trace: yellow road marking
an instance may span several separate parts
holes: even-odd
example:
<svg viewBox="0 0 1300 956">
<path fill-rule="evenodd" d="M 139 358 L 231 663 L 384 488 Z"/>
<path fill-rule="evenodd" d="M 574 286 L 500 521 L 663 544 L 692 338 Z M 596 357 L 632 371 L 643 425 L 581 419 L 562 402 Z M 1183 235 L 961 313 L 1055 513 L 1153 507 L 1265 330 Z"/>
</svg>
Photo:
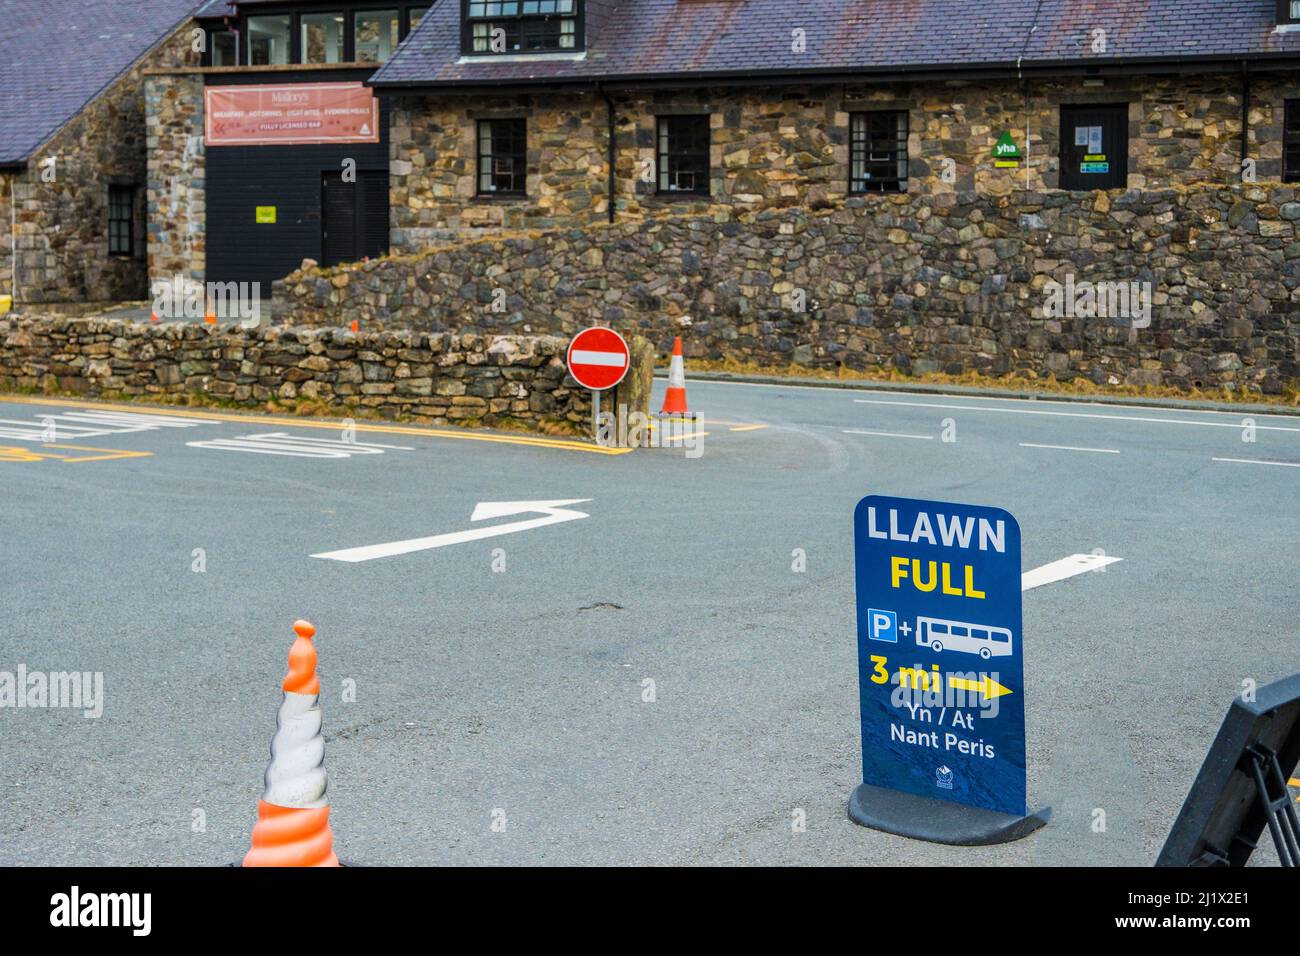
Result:
<svg viewBox="0 0 1300 956">
<path fill-rule="evenodd" d="M 703 431 L 698 432 L 693 432 L 682 435 L 666 435 L 659 439 L 662 444 L 689 440 L 695 438 L 706 437 L 711 433 Z"/>
<path fill-rule="evenodd" d="M 338 431 L 341 420 L 324 421 L 262 416 L 255 414 L 240 415 L 190 409 L 176 409 L 164 406 L 140 405 L 18 396 L 0 395 L 0 403 L 73 407 L 89 407 L 151 415 L 167 415 L 213 421 L 236 422 L 261 426 L 267 424 Z M 631 452 L 632 448 L 612 448 L 571 440 L 478 433 L 466 430 L 452 430 L 428 427 L 371 424 L 362 419 L 354 422 L 356 431 L 466 440 L 540 447 L 607 455 L 623 455 Z"/>
<path fill-rule="evenodd" d="M 0 462 L 31 462 L 43 460 L 50 456 L 44 456 L 23 447 L 13 446 L 0 446 Z"/>
<path fill-rule="evenodd" d="M 665 418 L 664 421 L 673 424 L 690 424 L 701 425 L 708 424 L 728 427 L 729 432 L 745 432 L 766 429 L 769 425 L 761 423 L 748 423 L 700 418 L 698 419 Z M 648 427 L 652 431 L 658 427 L 658 422 L 651 420 Z"/>
<path fill-rule="evenodd" d="M 48 455 L 48 457 L 63 459 L 67 463 L 77 463 L 108 460 L 147 457 L 152 457 L 154 453 L 148 452 L 107 449 L 64 444 L 51 445 L 47 444 L 43 447 L 50 448 L 70 449 L 80 451 L 100 452 L 104 454 L 76 457 L 72 457 L 61 455 Z"/>
<path fill-rule="evenodd" d="M 76 463 L 142 457 L 152 457 L 153 453 L 149 452 L 120 450 L 65 444 L 45 444 L 43 448 L 78 451 L 97 452 L 102 454 L 77 456 L 58 454 L 51 451 L 37 452 L 22 447 L 12 446 L 0 446 L 0 462 L 37 462 L 47 460 L 60 460 L 66 463 Z"/>
<path fill-rule="evenodd" d="M 1300 787 L 1300 778 L 1292 778 L 1288 780 L 1288 785 L 1295 787 Z"/>
</svg>

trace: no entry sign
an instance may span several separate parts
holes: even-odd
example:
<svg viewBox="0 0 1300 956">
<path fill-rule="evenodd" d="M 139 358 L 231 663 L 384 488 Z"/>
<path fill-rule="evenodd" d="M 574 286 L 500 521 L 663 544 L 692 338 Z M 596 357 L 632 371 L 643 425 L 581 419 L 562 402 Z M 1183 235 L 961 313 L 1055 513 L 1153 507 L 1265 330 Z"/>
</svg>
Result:
<svg viewBox="0 0 1300 956">
<path fill-rule="evenodd" d="M 570 343 L 567 354 L 567 363 L 570 374 L 582 387 L 595 391 L 607 390 L 619 384 L 626 375 L 630 364 L 630 350 L 625 340 L 616 331 L 601 327 L 593 327 L 581 331 Z"/>
<path fill-rule="evenodd" d="M 849 811 L 859 823 L 951 843 L 1002 842 L 1042 825 L 1046 816 L 1027 818 L 1020 531 L 1014 516 L 997 508 L 868 495 L 855 510 L 856 578 L 864 787 Z M 889 796 L 885 791 L 964 806 L 966 815 L 946 814 Z M 934 821 L 949 820 L 946 830 Z"/>
</svg>

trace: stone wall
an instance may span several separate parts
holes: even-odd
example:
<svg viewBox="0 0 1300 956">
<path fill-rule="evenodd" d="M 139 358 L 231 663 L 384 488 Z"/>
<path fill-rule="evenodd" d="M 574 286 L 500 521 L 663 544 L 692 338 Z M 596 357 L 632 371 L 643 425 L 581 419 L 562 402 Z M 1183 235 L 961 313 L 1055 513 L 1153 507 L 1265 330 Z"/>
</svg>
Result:
<svg viewBox="0 0 1300 956">
<path fill-rule="evenodd" d="M 146 148 L 143 74 L 146 70 L 196 64 L 200 55 L 191 49 L 190 27 L 183 26 L 134 64 L 131 69 L 92 101 L 32 156 L 26 170 L 17 177 L 17 300 L 26 303 L 106 301 L 146 298 Z M 108 254 L 108 192 L 110 185 L 136 188 L 135 213 L 136 232 L 131 256 Z M 8 258 L 8 244 L 0 256 Z M 8 270 L 0 261 L 0 275 Z"/>
<path fill-rule="evenodd" d="M 196 394 L 231 405 L 254 407 L 273 401 L 309 400 L 348 414 L 363 412 L 424 422 L 582 431 L 592 416 L 588 394 L 566 378 L 564 339 L 543 336 L 501 336 L 371 332 L 358 335 L 341 329 L 288 330 L 137 323 L 98 319 L 58 319 L 0 319 L 0 387 L 148 398 Z"/>
<path fill-rule="evenodd" d="M 11 225 L 14 211 L 12 206 L 15 178 L 13 174 L 0 172 L 0 295 L 12 295 L 14 290 L 13 285 L 13 265 L 12 246 L 13 238 Z"/>
<path fill-rule="evenodd" d="M 147 190 L 148 224 L 148 267 L 150 279 L 169 279 L 177 275 L 203 282 L 206 268 L 206 158 L 204 142 L 204 77 L 201 73 L 151 75 L 145 78 L 146 123 L 148 151 Z"/>
<path fill-rule="evenodd" d="M 395 251 L 424 248 L 447 240 L 506 229 L 539 228 L 604 221 L 607 209 L 606 121 L 603 103 L 588 95 L 556 100 L 522 96 L 512 98 L 454 97 L 443 99 L 394 98 L 390 124 L 390 246 Z M 526 117 L 528 137 L 527 199 L 477 197 L 477 120 L 510 117 Z"/>
<path fill-rule="evenodd" d="M 1234 75 L 1151 77 L 1116 77 L 1038 81 L 1023 86 L 1009 81 L 960 81 L 850 87 L 716 89 L 615 94 L 615 209 L 620 219 L 686 214 L 722 216 L 798 206 L 815 210 L 842 205 L 848 196 L 850 113 L 871 110 L 907 110 L 909 115 L 910 194 L 929 195 L 968 193 L 1001 196 L 1055 189 L 1059 183 L 1060 107 L 1064 104 L 1129 104 L 1128 186 L 1135 189 L 1159 189 L 1197 183 L 1240 184 L 1242 80 Z M 493 97 L 395 97 L 391 149 L 392 250 L 396 253 L 417 252 L 448 241 L 514 230 L 582 226 L 607 220 L 607 105 L 600 95 L 570 93 Z M 704 200 L 656 196 L 656 116 L 703 112 L 711 115 L 712 195 Z M 475 121 L 496 116 L 528 118 L 528 196 L 520 200 L 476 197 Z M 1300 76 L 1252 79 L 1249 148 L 1260 181 L 1280 177 L 1282 102 L 1300 92 Z M 1026 155 L 1018 170 L 996 169 L 991 150 L 1003 132 L 1009 130 Z"/>
<path fill-rule="evenodd" d="M 595 320 L 647 336 L 663 351 L 684 330 L 690 356 L 831 369 L 1053 374 L 1063 381 L 1084 374 L 1099 383 L 1237 388 L 1276 394 L 1300 378 L 1300 203 L 1295 186 L 1204 185 L 1157 190 L 1074 193 L 1052 190 L 1001 196 L 975 192 L 854 197 L 833 208 L 766 210 L 741 217 L 675 217 L 475 240 L 424 253 L 332 269 L 298 271 L 275 285 L 274 318 L 294 326 L 357 320 L 366 328 L 570 334 Z M 1149 327 L 1135 315 L 1049 314 L 1049 283 L 1150 283 Z"/>
</svg>

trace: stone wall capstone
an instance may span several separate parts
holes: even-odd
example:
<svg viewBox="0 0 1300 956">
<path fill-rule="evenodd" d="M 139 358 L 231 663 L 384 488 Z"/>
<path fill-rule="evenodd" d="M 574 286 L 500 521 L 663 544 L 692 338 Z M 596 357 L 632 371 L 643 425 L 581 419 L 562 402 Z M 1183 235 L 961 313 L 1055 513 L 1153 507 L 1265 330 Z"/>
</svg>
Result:
<svg viewBox="0 0 1300 956">
<path fill-rule="evenodd" d="M 578 432 L 587 428 L 592 413 L 588 393 L 568 379 L 564 360 L 566 341 L 554 337 L 427 333 L 410 331 L 353 333 L 344 329 L 244 329 L 236 325 L 155 324 L 101 319 L 0 319 L 0 387 L 139 397 L 199 395 L 229 405 L 256 407 L 271 401 L 309 400 L 350 414 L 365 409 L 378 416 L 433 423 L 517 427 L 533 430 Z"/>
<path fill-rule="evenodd" d="M 689 356 L 834 370 L 1053 375 L 1064 381 L 1083 375 L 1100 384 L 1242 389 L 1277 394 L 1300 377 L 1300 203 L 1296 187 L 1207 185 L 1151 191 L 974 193 L 856 197 L 837 208 L 767 210 L 748 216 L 678 217 L 487 238 L 328 270 L 310 266 L 275 284 L 273 313 L 278 323 L 308 327 L 357 320 L 366 328 L 570 335 L 596 320 L 650 338 L 662 352 L 684 331 Z M 1086 283 L 1149 284 L 1149 326 L 1123 315 L 1050 314 L 1048 290 Z"/>
</svg>

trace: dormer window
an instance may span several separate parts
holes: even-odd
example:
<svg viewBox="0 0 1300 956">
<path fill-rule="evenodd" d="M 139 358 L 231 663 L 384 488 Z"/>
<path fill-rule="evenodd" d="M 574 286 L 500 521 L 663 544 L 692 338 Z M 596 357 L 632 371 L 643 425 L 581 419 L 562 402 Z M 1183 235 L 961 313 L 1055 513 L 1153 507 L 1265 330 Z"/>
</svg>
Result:
<svg viewBox="0 0 1300 956">
<path fill-rule="evenodd" d="M 1277 20 L 1279 25 L 1300 24 L 1300 0 L 1277 0 Z"/>
<path fill-rule="evenodd" d="M 462 0 L 463 22 L 462 44 L 463 52 L 474 55 L 494 55 L 577 52 L 583 49 L 581 0 Z"/>
</svg>

